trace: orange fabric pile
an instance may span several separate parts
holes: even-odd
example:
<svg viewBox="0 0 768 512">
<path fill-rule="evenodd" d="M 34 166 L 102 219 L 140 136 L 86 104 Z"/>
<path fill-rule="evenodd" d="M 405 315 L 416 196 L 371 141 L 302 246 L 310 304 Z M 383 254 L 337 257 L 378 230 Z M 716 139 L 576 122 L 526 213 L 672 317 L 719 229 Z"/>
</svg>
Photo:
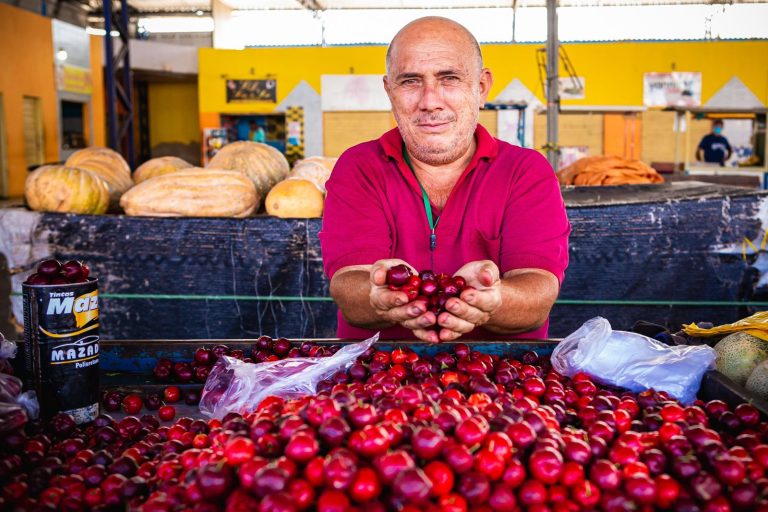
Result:
<svg viewBox="0 0 768 512">
<path fill-rule="evenodd" d="M 629 160 L 616 156 L 592 156 L 582 158 L 557 172 L 558 179 L 561 185 L 592 186 L 600 186 L 663 183 L 664 179 L 655 169 L 638 160 Z"/>
</svg>

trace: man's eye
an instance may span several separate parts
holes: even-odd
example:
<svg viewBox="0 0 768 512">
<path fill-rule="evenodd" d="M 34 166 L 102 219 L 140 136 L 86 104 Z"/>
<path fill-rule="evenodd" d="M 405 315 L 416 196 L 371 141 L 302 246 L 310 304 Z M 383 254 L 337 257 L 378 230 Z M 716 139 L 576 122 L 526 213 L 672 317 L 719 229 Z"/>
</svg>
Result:
<svg viewBox="0 0 768 512">
<path fill-rule="evenodd" d="M 453 75 L 443 76 L 443 81 L 449 83 L 455 83 L 460 81 L 460 78 L 457 76 Z"/>
<path fill-rule="evenodd" d="M 406 79 L 402 81 L 401 81 L 400 85 L 403 86 L 414 86 L 418 84 L 419 83 L 418 79 L 412 78 L 414 79 Z"/>
</svg>

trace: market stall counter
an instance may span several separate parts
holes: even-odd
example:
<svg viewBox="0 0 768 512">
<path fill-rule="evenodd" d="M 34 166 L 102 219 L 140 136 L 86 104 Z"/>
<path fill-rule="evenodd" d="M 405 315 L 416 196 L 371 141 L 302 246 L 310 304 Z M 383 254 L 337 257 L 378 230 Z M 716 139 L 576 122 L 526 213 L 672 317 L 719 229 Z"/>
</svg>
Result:
<svg viewBox="0 0 768 512">
<path fill-rule="evenodd" d="M 427 344 L 408 340 L 377 343 L 329 339 L 292 340 L 263 337 L 253 340 L 137 340 L 105 341 L 101 353 L 102 389 L 106 391 L 101 413 L 93 422 L 77 425 L 72 417 L 61 412 L 46 423 L 32 422 L 3 436 L 0 449 L 2 491 L 0 505 L 20 510 L 36 510 L 41 505 L 56 509 L 201 510 L 317 511 L 356 510 L 356 505 L 376 510 L 474 510 L 487 505 L 492 510 L 527 509 L 564 500 L 574 504 L 569 510 L 624 510 L 641 504 L 645 510 L 702 509 L 711 500 L 724 509 L 756 510 L 768 485 L 763 477 L 768 469 L 764 403 L 751 400 L 713 372 L 706 373 L 698 402 L 687 406 L 658 391 L 627 392 L 601 384 L 598 378 L 580 373 L 567 378 L 552 371 L 548 357 L 558 345 L 556 340 Z M 303 377 L 307 359 L 294 359 L 290 351 L 330 362 L 349 348 L 366 347 L 349 369 L 337 372 L 317 383 L 317 393 L 272 395 L 248 403 L 246 408 L 205 418 L 194 404 L 178 404 L 180 389 L 191 385 L 172 381 L 158 382 L 157 368 L 192 360 L 200 366 L 214 365 L 209 380 L 222 362 L 209 359 L 215 354 L 263 359 L 265 364 L 300 365 Z M 167 404 L 148 406 L 147 395 L 162 393 Z M 241 394 L 244 372 L 234 372 L 232 386 Z M 205 385 L 211 393 L 230 392 Z"/>
</svg>

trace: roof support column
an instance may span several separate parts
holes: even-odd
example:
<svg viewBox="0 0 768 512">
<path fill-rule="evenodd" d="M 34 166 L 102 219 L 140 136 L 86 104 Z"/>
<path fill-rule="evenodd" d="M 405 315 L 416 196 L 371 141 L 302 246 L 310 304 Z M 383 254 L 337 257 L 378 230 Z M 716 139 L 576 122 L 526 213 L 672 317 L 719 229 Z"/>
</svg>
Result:
<svg viewBox="0 0 768 512">
<path fill-rule="evenodd" d="M 559 48 L 557 14 L 557 0 L 547 0 L 547 24 L 546 69 L 547 77 L 546 81 L 547 91 L 547 157 L 554 170 L 558 170 L 559 157 L 558 134 L 558 118 L 560 102 L 559 100 L 558 81 Z"/>
</svg>

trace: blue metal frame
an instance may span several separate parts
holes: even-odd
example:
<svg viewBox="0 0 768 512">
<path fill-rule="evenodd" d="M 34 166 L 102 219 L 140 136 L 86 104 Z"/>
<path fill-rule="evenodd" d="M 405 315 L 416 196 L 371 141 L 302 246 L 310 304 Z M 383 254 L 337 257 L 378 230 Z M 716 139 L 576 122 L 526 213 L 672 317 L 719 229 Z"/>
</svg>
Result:
<svg viewBox="0 0 768 512">
<path fill-rule="evenodd" d="M 119 20 L 113 19 L 113 9 L 112 0 L 105 0 L 103 4 L 105 36 L 105 47 L 106 53 L 105 64 L 107 107 L 108 143 L 111 148 L 123 154 L 132 170 L 135 168 L 134 119 L 131 67 L 130 69 L 128 22 L 129 18 L 127 0 L 120 0 L 120 7 Z M 120 51 L 115 55 L 111 33 L 113 29 L 117 30 L 121 43 Z M 117 80 L 117 74 L 122 64 L 122 80 Z M 119 104 L 125 111 L 125 116 L 120 116 L 118 110 Z"/>
</svg>

